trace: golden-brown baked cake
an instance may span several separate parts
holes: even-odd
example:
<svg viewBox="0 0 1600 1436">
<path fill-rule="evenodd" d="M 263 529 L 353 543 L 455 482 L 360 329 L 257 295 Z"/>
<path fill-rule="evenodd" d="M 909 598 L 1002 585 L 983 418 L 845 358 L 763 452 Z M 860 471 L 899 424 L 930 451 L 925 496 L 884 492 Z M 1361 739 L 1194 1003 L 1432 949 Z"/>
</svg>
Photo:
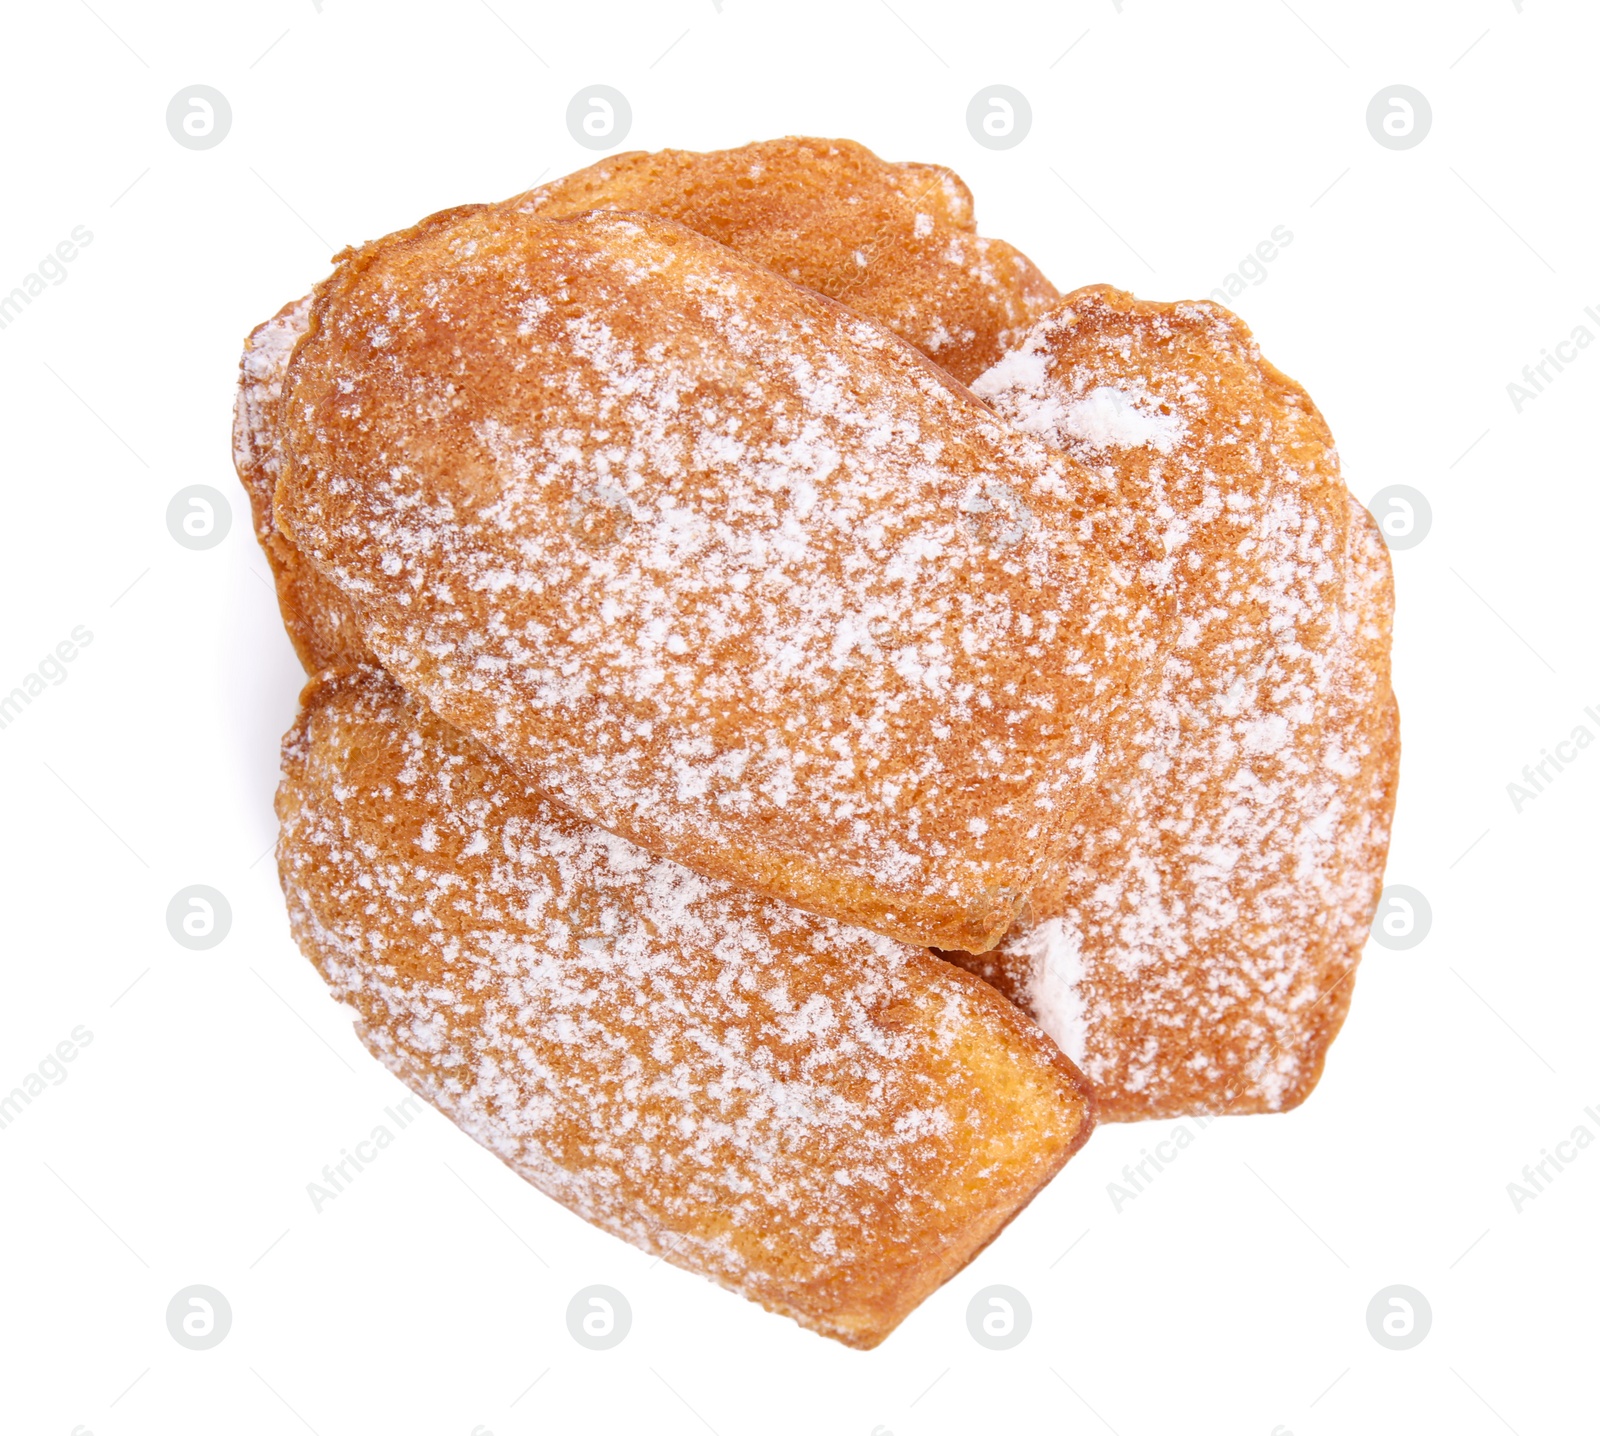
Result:
<svg viewBox="0 0 1600 1436">
<path fill-rule="evenodd" d="M 272 318 L 257 326 L 246 339 L 240 363 L 233 420 L 233 455 L 235 470 L 249 498 L 254 530 L 272 573 L 282 618 L 298 657 L 308 672 L 372 661 L 347 598 L 302 557 L 273 519 L 273 496 L 281 467 L 280 420 L 283 382 L 293 348 L 308 326 L 312 294 L 285 304 Z M 418 230 L 444 225 L 478 207 L 464 206 L 439 212 L 421 221 Z"/>
<path fill-rule="evenodd" d="M 598 209 L 644 212 L 679 221 L 795 281 L 832 297 L 901 335 L 962 382 L 969 382 L 1021 339 L 1032 321 L 1053 306 L 1060 294 L 1028 258 L 1005 242 L 977 235 L 971 193 L 955 172 L 936 164 L 890 164 L 853 140 L 790 137 L 709 153 L 675 150 L 622 153 L 529 192 L 522 204 L 544 218 L 559 218 Z"/>
<path fill-rule="evenodd" d="M 669 220 L 601 213 L 547 222 L 510 202 L 364 246 L 319 291 L 290 365 L 275 521 L 302 553 L 351 600 L 367 646 L 403 685 L 575 813 L 690 867 L 909 942 L 979 952 L 997 941 L 1058 852 L 1069 821 L 1092 788 L 1107 726 L 1149 687 L 1170 611 L 1141 575 L 1159 549 L 1148 515 L 1111 504 L 1095 478 L 1054 449 L 1008 427 L 919 353 L 881 327 Z"/>
<path fill-rule="evenodd" d="M 295 938 L 338 997 L 355 1008 L 360 1039 L 401 1079 L 542 1191 L 602 1228 L 851 1346 L 871 1347 L 994 1236 L 1087 1138 L 1093 1119 L 1085 1081 L 1041 1032 L 989 986 L 928 954 L 712 881 L 560 812 L 502 761 L 412 704 L 387 677 L 371 670 L 313 681 L 284 747 L 278 862 Z"/>
<path fill-rule="evenodd" d="M 957 378 L 967 382 L 1001 355 L 1060 295 L 1030 261 L 1004 242 L 977 235 L 971 193 L 957 174 L 941 165 L 885 162 L 854 141 L 790 138 L 708 153 L 673 151 L 621 154 L 520 196 L 518 206 L 550 219 L 592 209 L 637 210 L 675 219 L 878 321 L 906 338 Z M 310 295 L 285 307 L 246 339 L 235 412 L 235 466 L 250 496 L 257 534 L 273 573 L 287 630 L 307 671 L 370 660 L 346 598 L 302 558 L 273 522 L 270 505 L 279 466 L 275 423 L 283 372 L 309 315 Z M 465 206 L 430 217 L 426 224 L 444 223 L 478 206 Z"/>
<path fill-rule="evenodd" d="M 1165 522 L 1181 630 L 1156 698 L 1117 727 L 1100 795 L 1075 819 L 1076 845 L 1035 888 L 1027 917 L 994 954 L 961 959 L 1030 1009 L 1094 1082 L 1103 1120 L 1288 1109 L 1309 1094 L 1346 1009 L 1354 971 L 1380 891 L 1396 782 L 1399 726 L 1388 674 L 1392 591 L 1387 551 L 1369 514 L 1347 494 L 1328 427 L 1304 391 L 1265 361 L 1242 321 L 1213 304 L 1150 304 L 1109 288 L 1080 289 L 974 386 L 1007 419 L 1055 441 L 1117 484 L 1125 502 Z"/>
<path fill-rule="evenodd" d="M 308 320 L 311 296 L 291 302 L 249 334 L 242 354 L 234 415 L 233 444 L 235 468 L 249 498 L 255 534 L 271 569 L 285 628 L 306 671 L 363 662 L 367 651 L 349 606 L 337 588 L 302 557 L 291 541 L 278 531 L 273 518 L 273 497 L 281 462 L 277 409 L 289 357 Z"/>
</svg>

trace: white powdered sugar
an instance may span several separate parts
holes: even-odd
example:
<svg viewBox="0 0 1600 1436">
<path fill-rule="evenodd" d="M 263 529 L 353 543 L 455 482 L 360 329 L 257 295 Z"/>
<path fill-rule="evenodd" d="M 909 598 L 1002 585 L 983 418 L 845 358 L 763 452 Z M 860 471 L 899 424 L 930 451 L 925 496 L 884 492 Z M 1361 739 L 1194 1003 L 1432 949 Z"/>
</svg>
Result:
<svg viewBox="0 0 1600 1436">
<path fill-rule="evenodd" d="M 1091 451 L 1147 447 L 1168 455 L 1182 442 L 1186 427 L 1181 414 L 1148 392 L 1101 383 L 1083 391 L 1079 387 L 1090 375 L 1057 375 L 1048 363 L 1047 340 L 1072 319 L 1069 311 L 1042 320 L 1019 347 L 1008 353 L 972 382 L 972 391 L 993 404 L 1017 429 L 1059 442 L 1072 441 Z M 1083 455 L 1086 462 L 1095 461 L 1092 453 Z"/>
<path fill-rule="evenodd" d="M 1063 420 L 1064 397 L 1059 387 L 1050 380 L 1047 358 L 1041 346 L 1055 321 L 1049 318 L 1040 323 L 1020 346 L 1011 350 L 971 383 L 972 391 L 1001 410 L 1008 422 L 1021 431 L 1054 441 Z"/>
<path fill-rule="evenodd" d="M 980 946 L 1003 928 L 1093 774 L 1111 713 L 1147 683 L 1162 613 L 1141 588 L 1141 567 L 1160 551 L 1160 528 L 1112 504 L 1092 475 L 1001 423 L 883 330 L 738 261 L 727 250 L 641 216 L 591 215 L 555 224 L 500 212 L 431 236 L 426 285 L 380 253 L 341 290 L 324 289 L 316 336 L 299 350 L 287 420 L 295 463 L 279 495 L 279 517 L 315 565 L 359 604 L 373 653 L 442 715 L 509 758 L 569 809 L 688 864 L 911 941 Z M 517 386 L 474 382 L 500 366 L 529 375 Z M 550 302 L 530 326 L 530 295 Z"/>
<path fill-rule="evenodd" d="M 1180 629 L 1157 694 L 1111 733 L 1103 796 L 1077 817 L 1075 848 L 1031 901 L 1038 924 L 1013 931 L 997 953 L 971 963 L 1020 997 L 1097 1083 L 1104 1114 L 1116 1119 L 1206 1111 L 1276 1110 L 1305 1096 L 1342 1009 L 1387 839 L 1385 741 L 1394 716 L 1387 680 L 1388 568 L 1342 483 L 1327 430 L 1302 393 L 1265 365 L 1243 325 L 1215 307 L 1143 305 L 1110 291 L 1080 291 L 974 386 L 1007 419 L 1050 438 L 1115 482 L 1122 501 L 1164 524 Z"/>
<path fill-rule="evenodd" d="M 1017 945 L 1030 959 L 1027 1004 L 1034 1017 L 1067 1056 L 1080 1065 L 1086 1064 L 1089 1035 L 1087 1009 L 1081 986 L 1086 974 L 1080 936 L 1059 916 L 1019 932 Z"/>
<path fill-rule="evenodd" d="M 234 464 L 252 488 L 252 503 L 259 529 L 264 516 L 267 524 L 261 535 L 267 538 L 272 532 L 270 521 L 271 490 L 281 466 L 277 412 L 282 383 L 294 345 L 307 329 L 312 296 L 306 295 L 252 332 L 241 359 L 241 380 L 236 399 L 233 428 Z"/>
<path fill-rule="evenodd" d="M 698 875 L 563 813 L 471 741 L 410 709 L 395 686 L 372 671 L 323 684 L 285 743 L 279 865 L 295 936 L 340 1000 L 356 1007 L 360 1037 L 396 1074 L 530 1182 L 596 1225 L 847 1340 L 850 1293 L 857 1282 L 888 1296 L 923 1279 L 925 1263 L 964 1259 L 1031 1193 L 1078 1138 L 1087 1103 L 1043 1038 L 996 994 L 925 953 Z M 1028 1074 L 1013 1100 L 984 1087 L 991 1062 Z"/>
<path fill-rule="evenodd" d="M 957 175 L 936 165 L 886 163 L 855 142 L 792 137 L 709 154 L 678 151 L 623 156 L 538 187 L 516 201 L 525 212 L 563 219 L 598 210 L 652 214 L 677 221 L 805 286 L 830 296 L 908 340 L 962 382 L 969 381 L 1015 342 L 1060 296 L 1029 259 L 1003 241 L 977 234 L 971 196 Z"/>
<path fill-rule="evenodd" d="M 1164 454 L 1171 454 L 1182 440 L 1185 426 L 1181 417 L 1175 412 L 1162 413 L 1158 403 L 1148 395 L 1133 394 L 1122 388 L 1100 385 L 1064 408 L 1063 426 L 1067 435 L 1094 449 L 1131 448 L 1149 446 Z"/>
</svg>

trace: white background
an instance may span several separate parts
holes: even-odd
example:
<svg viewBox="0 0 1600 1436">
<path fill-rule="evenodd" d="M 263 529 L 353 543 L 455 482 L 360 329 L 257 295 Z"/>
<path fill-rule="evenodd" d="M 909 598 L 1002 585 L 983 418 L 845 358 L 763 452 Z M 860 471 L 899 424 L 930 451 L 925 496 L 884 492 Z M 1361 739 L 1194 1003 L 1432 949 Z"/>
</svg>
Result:
<svg viewBox="0 0 1600 1436">
<path fill-rule="evenodd" d="M 94 1041 L 0 1136 L 5 1298 L 0 1316 L 0 1429 L 56 1436 L 123 1433 L 811 1432 L 863 1436 L 989 1430 L 1140 1433 L 1548 1432 L 1595 1428 L 1597 1143 L 1516 1213 L 1505 1187 L 1600 1104 L 1594 909 L 1596 746 L 1517 814 L 1505 786 L 1600 703 L 1595 648 L 1595 347 L 1517 414 L 1505 386 L 1600 304 L 1595 244 L 1597 14 L 1574 1 L 1156 3 L 958 4 L 667 0 L 630 6 L 269 0 L 245 6 L 102 1 L 7 7 L 1 104 L 7 148 L 0 293 L 81 223 L 94 240 L 0 338 L 5 505 L 0 689 L 8 690 L 79 623 L 94 641 L 0 737 L 7 903 L 0 1092 L 82 1023 Z M 429 1111 L 319 1215 L 305 1189 L 402 1091 L 363 1051 L 288 937 L 270 854 L 277 747 L 301 684 L 229 464 L 229 414 L 242 335 L 324 272 L 331 252 L 459 202 L 498 198 L 592 161 L 565 131 L 566 102 L 586 83 L 612 84 L 632 101 L 631 147 L 715 148 L 792 132 L 856 137 L 887 157 L 948 162 L 971 183 L 984 229 L 1021 245 L 1063 289 L 1106 280 L 1155 299 L 1205 295 L 1279 224 L 1294 240 L 1236 303 L 1275 362 L 1308 385 L 1334 427 L 1357 495 L 1405 482 L 1432 500 L 1432 532 L 1396 559 L 1396 664 L 1406 751 L 1389 878 L 1428 895 L 1433 930 L 1410 952 L 1371 948 L 1321 1088 L 1293 1115 L 1220 1120 L 1118 1214 L 1106 1186 L 1173 1124 L 1106 1128 L 995 1244 L 870 1355 L 847 1351 L 582 1225 Z M 231 536 L 211 552 L 187 552 L 165 530 L 167 500 L 190 483 L 211 484 L 234 504 Z M 578 1348 L 563 1323 L 569 1296 L 594 1282 L 627 1294 L 634 1328 L 610 1353 Z M 980 149 L 964 126 L 973 92 L 998 81 L 1030 97 L 1034 129 L 1009 152 Z M 227 894 L 233 929 L 211 952 L 185 951 L 166 932 L 167 899 L 192 882 Z M 1434 128 L 1412 151 L 1382 149 L 1364 126 L 1369 97 L 1400 81 L 1430 98 Z M 210 152 L 181 149 L 163 122 L 172 94 L 199 81 L 229 97 L 233 130 Z M 1034 1327 L 1015 1350 L 988 1352 L 967 1334 L 966 1303 L 993 1282 L 1027 1294 Z M 192 1282 L 222 1290 L 234 1310 L 227 1340 L 193 1353 L 166 1332 L 168 1298 Z M 1394 1353 L 1367 1334 L 1367 1301 L 1394 1282 L 1425 1293 L 1434 1321 L 1422 1345 Z"/>
</svg>

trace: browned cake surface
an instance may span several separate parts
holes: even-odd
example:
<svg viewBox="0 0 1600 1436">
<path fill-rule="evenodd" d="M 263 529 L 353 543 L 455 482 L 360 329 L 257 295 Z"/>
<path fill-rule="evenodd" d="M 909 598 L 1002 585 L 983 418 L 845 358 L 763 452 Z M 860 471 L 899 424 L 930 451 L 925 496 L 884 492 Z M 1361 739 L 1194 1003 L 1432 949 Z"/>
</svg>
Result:
<svg viewBox="0 0 1600 1436">
<path fill-rule="evenodd" d="M 247 337 L 241 358 L 233 421 L 233 456 L 236 472 L 248 496 L 255 534 L 270 567 L 285 628 L 307 672 L 372 661 L 347 598 L 312 566 L 277 527 L 273 515 L 274 492 L 282 464 L 280 414 L 284 381 L 293 347 L 307 329 L 313 294 L 286 304 L 272 318 L 257 326 Z M 442 211 L 422 221 L 418 229 L 447 224 L 474 206 Z"/>
<path fill-rule="evenodd" d="M 889 164 L 855 141 L 791 137 L 708 153 L 674 150 L 623 153 L 529 192 L 523 204 L 545 218 L 560 218 L 595 209 L 634 211 L 675 219 L 793 280 L 843 302 L 905 338 L 961 381 L 969 382 L 1016 342 L 1060 295 L 1028 258 L 1003 241 L 977 235 L 971 194 L 956 173 L 936 164 Z"/>
<path fill-rule="evenodd" d="M 968 380 L 988 366 L 1060 297 L 1030 261 L 1003 242 L 976 235 L 971 192 L 955 172 L 934 164 L 886 163 L 855 142 L 785 139 L 705 154 L 682 151 L 621 154 L 519 197 L 518 206 L 552 219 L 594 208 L 639 210 L 678 220 L 824 294 L 841 300 L 910 340 L 959 379 Z M 308 326 L 310 295 L 260 325 L 246 340 L 235 411 L 235 466 L 249 494 L 256 530 L 274 577 L 286 628 L 307 671 L 371 660 L 344 595 L 305 561 L 272 521 L 271 505 L 280 462 L 276 424 L 282 383 L 293 345 Z M 424 224 L 448 222 L 476 205 L 432 215 Z"/>
<path fill-rule="evenodd" d="M 1290 1108 L 1311 1091 L 1346 1008 L 1353 974 L 1380 889 L 1398 761 L 1398 727 L 1388 665 L 1392 595 L 1388 557 L 1371 517 L 1347 495 L 1327 426 L 1303 390 L 1264 361 L 1243 322 L 1212 304 L 1147 304 L 1114 290 L 1094 287 L 1073 294 L 1014 352 L 974 385 L 1006 418 L 1055 441 L 1117 484 L 1124 502 L 1166 523 L 1180 627 L 1157 696 L 1116 728 L 1101 796 L 1078 815 L 1074 849 L 1034 890 L 1029 917 L 994 954 L 966 961 L 1032 1010 L 1094 1081 L 1104 1120 Z"/>
<path fill-rule="evenodd" d="M 348 605 L 335 585 L 321 575 L 276 528 L 271 507 L 281 461 L 277 410 L 290 352 L 307 325 L 311 299 L 310 295 L 289 304 L 250 333 L 241 360 L 233 427 L 235 469 L 249 497 L 254 530 L 271 569 L 285 626 L 306 671 L 362 661 L 366 649 Z"/>
<path fill-rule="evenodd" d="M 336 994 L 356 1008 L 360 1038 L 399 1077 L 535 1186 L 606 1230 L 852 1346 L 871 1347 L 991 1239 L 1086 1138 L 1092 1122 L 1086 1083 L 1039 1030 L 989 986 L 923 952 L 714 882 L 558 811 L 501 760 L 412 705 L 389 679 L 369 670 L 312 684 L 284 747 L 279 868 L 296 939 Z"/>
<path fill-rule="evenodd" d="M 687 865 L 907 941 L 980 952 L 998 939 L 1058 851 L 1068 822 L 1091 789 L 1111 718 L 1147 694 L 1168 615 L 1139 574 L 1158 549 L 1146 513 L 1107 503 L 1101 482 L 1038 440 L 1011 430 L 922 356 L 880 327 L 668 220 L 601 214 L 551 223 L 502 205 L 358 250 L 316 294 L 309 331 L 290 364 L 277 525 L 355 604 L 368 646 L 399 681 L 574 812 Z"/>
</svg>

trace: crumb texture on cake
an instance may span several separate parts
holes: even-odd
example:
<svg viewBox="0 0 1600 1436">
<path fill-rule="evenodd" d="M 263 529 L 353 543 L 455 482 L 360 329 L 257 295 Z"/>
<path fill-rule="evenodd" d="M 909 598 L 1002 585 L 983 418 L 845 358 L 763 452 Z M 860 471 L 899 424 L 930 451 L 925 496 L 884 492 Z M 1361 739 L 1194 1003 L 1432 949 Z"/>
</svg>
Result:
<svg viewBox="0 0 1600 1436">
<path fill-rule="evenodd" d="M 1086 1138 L 1093 1121 L 1086 1082 L 1040 1031 L 993 989 L 922 951 L 712 881 L 560 811 L 501 760 L 416 706 L 384 675 L 369 669 L 314 681 L 284 746 L 278 863 L 295 938 L 337 996 L 355 1011 L 358 1036 L 395 1074 L 531 1183 L 599 1227 L 848 1344 L 870 1347 L 989 1241 Z"/>
<path fill-rule="evenodd" d="M 1028 258 L 1005 241 L 978 235 L 971 193 L 956 173 L 940 165 L 886 162 L 854 140 L 788 137 L 715 152 L 671 151 L 622 153 L 527 193 L 525 209 L 550 219 L 597 209 L 643 212 L 678 221 L 797 282 L 840 301 L 905 338 L 960 381 L 969 382 L 1012 347 L 1059 298 L 1059 292 Z"/>
<path fill-rule="evenodd" d="M 982 951 L 1003 934 L 1096 778 L 1108 726 L 1149 690 L 1172 611 L 1157 591 L 1161 530 L 1059 450 L 1007 425 L 904 342 L 875 324 L 669 220 L 601 212 L 549 222 L 511 202 L 355 250 L 319 291 L 288 369 L 277 525 L 352 604 L 368 647 L 399 682 L 582 816 L 691 867 L 917 944 Z"/>
<path fill-rule="evenodd" d="M 1074 842 L 1031 894 L 1027 917 L 994 953 L 964 961 L 1030 1008 L 1092 1079 L 1105 1121 L 1287 1109 L 1309 1094 L 1346 1011 L 1356 966 L 1381 888 L 1398 766 L 1398 717 L 1388 673 L 1393 588 L 1388 556 L 1371 516 L 1347 493 L 1327 426 L 1304 390 L 1265 361 L 1243 321 L 1212 303 L 1153 304 L 1102 286 L 1077 291 L 973 386 L 1004 418 L 1058 444 L 1115 486 L 1125 502 L 1164 525 L 1179 627 L 1154 697 L 1114 728 L 1098 794 L 1074 819 Z"/>
</svg>

